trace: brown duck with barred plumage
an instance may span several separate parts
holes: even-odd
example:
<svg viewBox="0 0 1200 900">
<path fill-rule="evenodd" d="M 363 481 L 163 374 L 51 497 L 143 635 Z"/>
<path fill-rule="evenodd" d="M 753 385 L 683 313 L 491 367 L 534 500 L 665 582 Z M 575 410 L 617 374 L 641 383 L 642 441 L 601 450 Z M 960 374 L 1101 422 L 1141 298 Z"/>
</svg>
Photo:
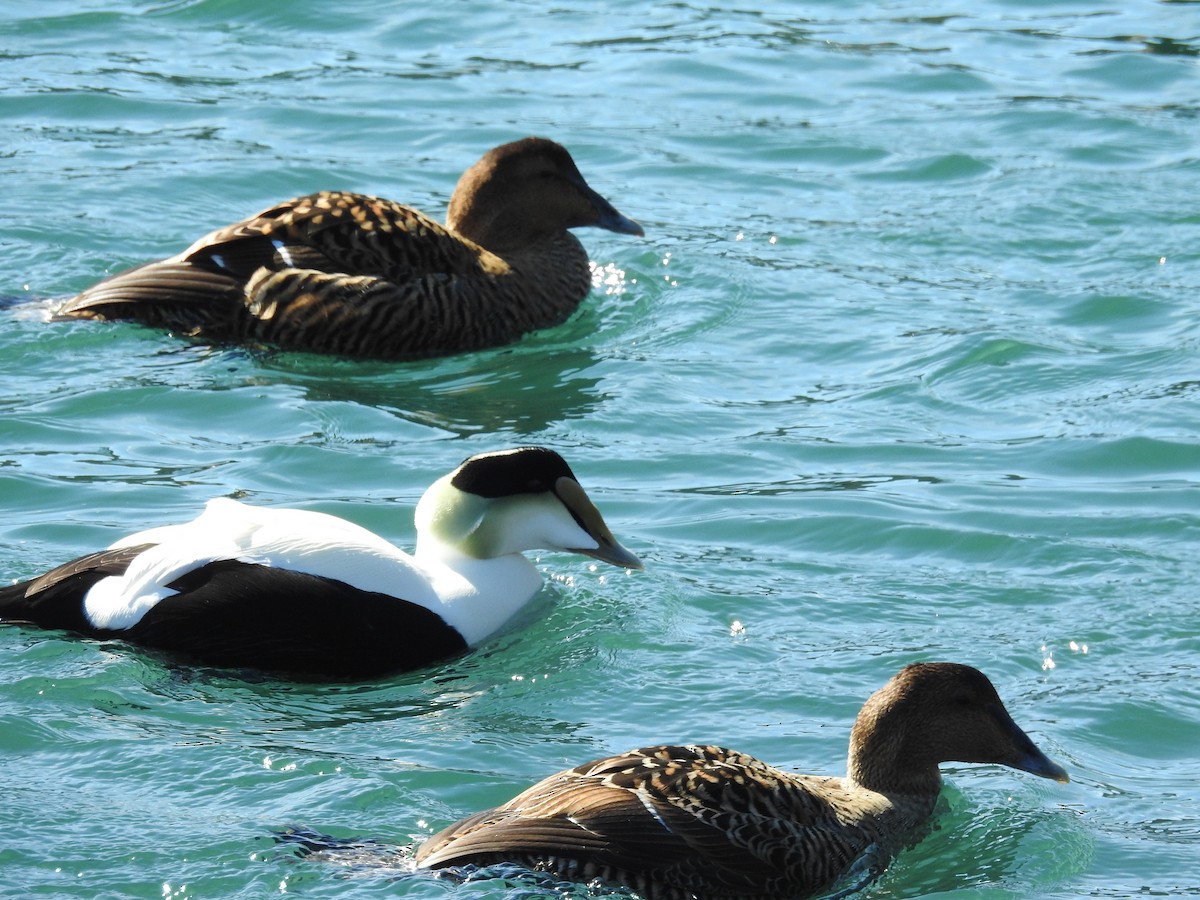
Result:
<svg viewBox="0 0 1200 900">
<path fill-rule="evenodd" d="M 876 871 L 913 836 L 933 812 L 941 785 L 939 762 L 997 763 L 1065 783 L 1067 772 L 1044 756 L 1008 714 L 990 681 L 974 668 L 949 662 L 908 665 L 865 703 L 852 729 L 846 778 L 790 774 L 743 754 L 713 746 L 656 746 L 589 763 L 549 777 L 503 805 L 463 819 L 428 840 L 417 849 L 416 865 L 431 868 L 511 862 L 581 881 L 594 879 L 631 888 L 650 900 L 742 900 L 805 896 L 829 887 L 869 852 Z"/>
<path fill-rule="evenodd" d="M 640 236 L 644 231 L 588 186 L 565 148 L 549 140 L 531 137 L 492 149 L 462 176 L 451 199 L 445 227 L 410 207 L 356 193 L 324 192 L 294 199 L 204 236 L 181 254 L 120 273 L 82 292 L 59 309 L 56 318 L 130 319 L 215 342 L 257 340 L 292 349 L 371 358 L 413 358 L 480 349 L 512 342 L 527 332 L 559 324 L 571 315 L 592 287 L 586 251 L 568 229 L 589 226 Z"/>
</svg>

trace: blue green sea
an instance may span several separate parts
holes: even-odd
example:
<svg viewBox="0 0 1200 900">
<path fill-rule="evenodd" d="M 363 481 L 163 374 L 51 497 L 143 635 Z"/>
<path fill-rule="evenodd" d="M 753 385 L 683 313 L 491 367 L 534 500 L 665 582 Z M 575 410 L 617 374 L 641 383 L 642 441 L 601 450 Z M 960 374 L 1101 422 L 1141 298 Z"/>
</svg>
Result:
<svg viewBox="0 0 1200 900">
<path fill-rule="evenodd" d="M 645 571 L 627 573 L 561 554 L 539 555 L 547 585 L 522 621 L 474 654 L 414 673 L 363 683 L 310 685 L 188 666 L 122 645 L 0 625 L 0 896 L 94 898 L 520 898 L 606 895 L 602 890 L 497 878 L 458 883 L 409 872 L 399 849 L 564 767 L 653 742 L 717 742 L 800 772 L 843 773 L 850 725 L 863 700 L 906 662 L 954 659 L 990 675 L 1015 719 L 1073 778 L 1064 786 L 1000 768 L 949 764 L 936 827 L 858 898 L 1200 897 L 1200 4 L 1192 0 L 794 0 L 749 4 L 454 0 L 439 4 L 242 0 L 3 0 L 0 4 L 0 580 L 23 579 L 145 527 L 188 520 L 213 496 L 338 513 L 411 548 L 413 506 L 425 487 L 471 453 L 536 442 L 559 450 Z M 364 362 L 255 348 L 201 346 L 136 324 L 48 323 L 53 304 L 118 269 L 176 252 L 204 233 L 289 197 L 329 187 L 385 195 L 440 217 L 459 174 L 489 147 L 532 133 L 563 142 L 592 186 L 645 228 L 646 238 L 580 230 L 595 267 L 595 291 L 568 323 L 497 350 L 409 363 Z M 291 827 L 362 844 L 358 851 L 305 855 L 275 835 Z"/>
</svg>

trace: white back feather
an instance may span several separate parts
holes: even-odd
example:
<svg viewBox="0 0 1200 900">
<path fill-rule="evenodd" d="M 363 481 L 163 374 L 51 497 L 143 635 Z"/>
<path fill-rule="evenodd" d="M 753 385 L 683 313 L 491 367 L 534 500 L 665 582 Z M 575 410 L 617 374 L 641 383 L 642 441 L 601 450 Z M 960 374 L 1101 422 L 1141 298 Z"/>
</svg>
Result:
<svg viewBox="0 0 1200 900">
<path fill-rule="evenodd" d="M 541 574 L 522 554 L 511 554 L 491 559 L 476 559 L 425 535 L 414 558 L 374 533 L 343 519 L 318 512 L 254 507 L 224 497 L 208 501 L 202 514 L 190 522 L 141 531 L 113 543 L 112 549 L 150 543 L 156 545 L 135 558 L 123 575 L 104 578 L 91 588 L 84 601 L 86 615 L 96 628 L 125 629 L 132 627 L 155 605 L 176 592 L 167 586 L 186 573 L 216 560 L 231 559 L 338 580 L 365 591 L 377 592 L 409 601 L 437 613 L 472 646 L 486 639 L 516 613 L 541 586 Z"/>
<path fill-rule="evenodd" d="M 116 548 L 156 542 L 156 546 L 136 558 L 124 575 L 101 579 L 85 597 L 85 612 L 97 628 L 130 628 L 158 602 L 174 593 L 167 585 L 184 574 L 218 559 L 234 559 L 339 580 L 363 590 L 385 593 L 437 611 L 441 603 L 426 571 L 413 557 L 368 530 L 335 516 L 309 511 L 252 507 L 224 497 L 209 501 L 202 515 L 188 523 L 151 529 L 128 536 L 111 545 Z"/>
</svg>

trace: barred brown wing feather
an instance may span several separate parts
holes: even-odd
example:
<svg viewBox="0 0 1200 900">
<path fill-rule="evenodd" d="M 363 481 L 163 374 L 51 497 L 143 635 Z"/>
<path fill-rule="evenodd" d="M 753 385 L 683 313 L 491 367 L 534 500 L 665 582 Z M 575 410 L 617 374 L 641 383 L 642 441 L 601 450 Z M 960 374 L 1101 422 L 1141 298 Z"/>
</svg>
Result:
<svg viewBox="0 0 1200 900">
<path fill-rule="evenodd" d="M 393 201 L 349 192 L 322 192 L 293 199 L 200 239 L 181 256 L 191 261 L 220 256 L 230 261 L 245 259 L 254 266 L 238 265 L 243 275 L 248 277 L 261 264 L 278 271 L 290 268 L 311 268 L 330 273 L 372 275 L 398 282 L 416 272 L 479 273 L 482 249 L 417 211 Z"/>
<path fill-rule="evenodd" d="M 215 327 L 218 332 L 227 331 L 224 326 L 241 295 L 241 283 L 226 273 L 172 260 L 166 260 L 147 264 L 118 274 L 82 292 L 62 307 L 56 315 L 56 319 L 84 318 L 103 319 L 134 318 L 147 324 L 190 331 Z"/>
<path fill-rule="evenodd" d="M 660 864 L 687 850 L 677 838 L 630 793 L 595 782 L 581 781 L 569 772 L 555 777 L 556 785 L 543 783 L 501 807 L 473 815 L 430 839 L 418 851 L 417 862 L 422 866 L 437 867 L 474 862 L 508 860 L 533 862 L 544 857 L 567 857 L 609 865 L 619 862 L 641 868 Z"/>
<path fill-rule="evenodd" d="M 469 299 L 480 294 L 466 289 L 463 280 L 448 276 L 421 276 L 398 284 L 373 276 L 332 275 L 312 270 L 288 270 L 279 273 L 261 269 L 247 285 L 245 307 L 248 318 L 246 335 L 288 348 L 380 357 L 420 357 L 458 347 L 490 346 L 509 334 L 504 315 L 489 316 Z"/>
<path fill-rule="evenodd" d="M 793 886 L 803 884 L 814 890 L 831 881 L 871 845 L 871 836 L 859 829 L 846 827 L 846 821 L 855 811 L 836 807 L 836 779 L 794 776 L 747 755 L 717 747 L 666 748 L 675 768 L 647 780 L 656 808 L 670 805 L 686 812 L 696 824 L 685 831 L 694 853 L 716 865 L 708 869 L 714 874 L 720 866 L 750 876 L 757 884 L 779 881 Z"/>
<path fill-rule="evenodd" d="M 554 775 L 500 807 L 471 817 L 435 836 L 418 851 L 417 863 L 428 867 L 507 860 L 575 872 L 581 867 L 636 887 L 649 883 L 745 894 L 786 876 L 786 861 L 773 846 L 795 836 L 789 829 L 771 829 L 772 815 L 739 809 L 738 779 L 745 774 L 739 767 L 702 780 L 706 796 L 697 795 L 696 765 L 710 764 L 720 754 L 716 748 L 649 748 Z M 745 833 L 746 816 L 760 829 L 753 835 Z M 770 839 L 772 847 L 759 846 L 761 837 Z"/>
</svg>

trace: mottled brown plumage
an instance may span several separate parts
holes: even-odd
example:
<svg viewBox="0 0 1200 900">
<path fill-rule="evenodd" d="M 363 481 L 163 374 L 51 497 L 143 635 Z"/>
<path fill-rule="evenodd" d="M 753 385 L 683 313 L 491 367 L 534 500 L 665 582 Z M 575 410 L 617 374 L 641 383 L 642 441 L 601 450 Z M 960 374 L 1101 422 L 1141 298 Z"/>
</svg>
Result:
<svg viewBox="0 0 1200 900">
<path fill-rule="evenodd" d="M 998 763 L 1065 782 L 1067 773 L 1044 756 L 1010 718 L 989 680 L 972 667 L 947 663 L 908 665 L 866 702 L 853 727 L 846 778 L 789 774 L 744 754 L 714 746 L 656 746 L 589 763 L 549 777 L 503 805 L 465 818 L 429 839 L 417 850 L 417 864 L 432 868 L 512 862 L 578 880 L 599 880 L 632 888 L 650 900 L 799 897 L 827 888 L 869 852 L 878 867 L 931 815 L 941 786 L 939 761 Z"/>
<path fill-rule="evenodd" d="M 640 236 L 642 229 L 587 186 L 566 149 L 542 138 L 528 138 L 492 149 L 462 176 L 450 202 L 446 226 L 396 202 L 354 193 L 324 192 L 296 198 L 205 236 L 178 255 L 117 274 L 82 292 L 59 309 L 57 318 L 130 319 L 211 341 L 258 340 L 288 348 L 370 358 L 414 358 L 497 346 L 565 320 L 589 292 L 592 282 L 585 250 L 568 229 L 587 225 Z"/>
</svg>

